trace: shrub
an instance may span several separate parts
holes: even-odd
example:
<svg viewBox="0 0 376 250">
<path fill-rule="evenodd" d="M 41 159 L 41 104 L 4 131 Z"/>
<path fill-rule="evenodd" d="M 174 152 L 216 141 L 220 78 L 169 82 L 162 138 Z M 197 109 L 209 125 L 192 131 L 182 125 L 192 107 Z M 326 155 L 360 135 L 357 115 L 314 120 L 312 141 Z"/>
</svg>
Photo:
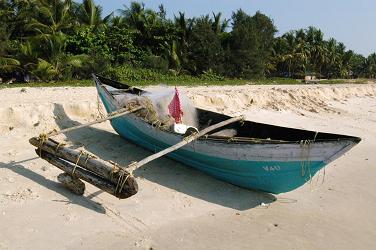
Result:
<svg viewBox="0 0 376 250">
<path fill-rule="evenodd" d="M 162 72 L 157 70 L 141 68 L 135 68 L 129 65 L 117 66 L 119 67 L 110 68 L 101 74 L 111 79 L 128 82 L 148 82 L 146 81 L 155 82 L 161 82 L 161 83 L 165 82 L 178 81 L 182 82 L 187 81 L 191 82 L 199 79 L 189 75 L 177 75 L 175 71 L 170 71 Z"/>
<path fill-rule="evenodd" d="M 221 75 L 217 74 L 211 69 L 208 70 L 203 72 L 204 73 L 200 75 L 200 79 L 204 80 L 213 81 L 223 81 L 225 78 Z"/>
<path fill-rule="evenodd" d="M 147 55 L 142 59 L 143 63 L 143 66 L 148 69 L 152 69 L 166 73 L 168 70 L 169 66 L 169 62 L 165 59 L 160 56 L 151 55 Z"/>
</svg>

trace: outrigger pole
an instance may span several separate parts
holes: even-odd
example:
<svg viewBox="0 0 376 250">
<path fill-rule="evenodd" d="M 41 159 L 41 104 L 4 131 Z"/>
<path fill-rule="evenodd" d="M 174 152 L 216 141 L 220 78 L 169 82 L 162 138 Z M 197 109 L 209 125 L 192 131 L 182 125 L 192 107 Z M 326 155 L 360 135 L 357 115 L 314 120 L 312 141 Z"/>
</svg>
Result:
<svg viewBox="0 0 376 250">
<path fill-rule="evenodd" d="M 118 110 L 111 113 L 107 116 L 103 118 L 84 124 L 79 125 L 72 127 L 60 130 L 61 131 L 51 131 L 53 132 L 47 134 L 48 137 L 57 136 L 55 135 L 61 134 L 67 132 L 85 127 L 87 127 L 96 124 L 122 116 L 132 113 L 133 113 L 142 109 L 144 108 L 141 106 L 137 106 L 137 107 L 129 109 L 127 108 L 123 108 Z"/>
<path fill-rule="evenodd" d="M 218 123 L 208 127 L 197 133 L 193 133 L 192 135 L 186 137 L 180 142 L 161 151 L 145 158 L 138 162 L 135 162 L 129 165 L 128 164 L 127 170 L 132 173 L 133 171 L 142 166 L 154 160 L 163 156 L 176 150 L 205 135 L 212 131 L 225 126 L 227 125 L 235 122 L 244 120 L 244 116 L 237 116 L 239 117 L 234 117 L 224 121 Z"/>
</svg>

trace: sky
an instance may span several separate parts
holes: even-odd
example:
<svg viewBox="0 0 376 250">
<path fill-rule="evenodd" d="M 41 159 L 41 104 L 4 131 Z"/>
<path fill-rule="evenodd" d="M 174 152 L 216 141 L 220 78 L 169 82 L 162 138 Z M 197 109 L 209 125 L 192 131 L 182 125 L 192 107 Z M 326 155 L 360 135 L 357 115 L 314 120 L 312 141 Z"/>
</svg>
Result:
<svg viewBox="0 0 376 250">
<path fill-rule="evenodd" d="M 376 52 L 376 0 L 217 0 L 213 1 L 203 0 L 142 0 L 147 8 L 158 10 L 158 6 L 162 3 L 167 11 L 167 16 L 171 18 L 180 11 L 185 12 L 187 17 L 195 17 L 208 14 L 221 12 L 225 18 L 230 18 L 233 11 L 240 8 L 250 15 L 254 15 L 259 10 L 263 13 L 271 18 L 278 30 L 277 36 L 294 29 L 305 28 L 312 26 L 319 28 L 324 32 L 326 40 L 331 37 L 345 44 L 347 49 L 351 49 L 358 53 L 368 56 L 370 54 Z M 129 6 L 131 1 L 125 0 L 96 0 L 95 2 L 103 7 L 104 14 L 108 14 L 121 8 L 125 5 Z"/>
</svg>

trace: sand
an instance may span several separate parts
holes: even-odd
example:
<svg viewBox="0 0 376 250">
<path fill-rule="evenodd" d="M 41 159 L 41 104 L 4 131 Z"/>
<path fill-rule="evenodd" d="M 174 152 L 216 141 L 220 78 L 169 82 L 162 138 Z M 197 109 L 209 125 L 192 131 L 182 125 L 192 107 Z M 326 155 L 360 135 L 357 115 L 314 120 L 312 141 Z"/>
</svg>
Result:
<svg viewBox="0 0 376 250">
<path fill-rule="evenodd" d="M 361 137 L 362 142 L 342 157 L 329 165 L 309 183 L 296 190 L 275 196 L 268 194 L 247 190 L 222 182 L 167 158 L 156 160 L 138 171 L 140 192 L 129 199 L 119 200 L 88 184 L 83 198 L 72 194 L 58 183 L 56 178 L 60 171 L 37 157 L 28 142 L 28 138 L 56 128 L 63 128 L 93 120 L 98 116 L 97 99 L 95 88 L 20 88 L 0 90 L 0 249 L 236 249 L 376 249 L 376 153 L 376 84 L 361 85 L 239 86 L 181 88 L 197 106 L 229 114 L 243 114 L 255 121 L 327 132 L 343 133 Z M 64 140 L 74 148 L 83 148 L 105 159 L 110 159 L 124 165 L 147 156 L 149 152 L 126 141 L 116 134 L 108 122 L 59 136 L 58 140 Z"/>
</svg>

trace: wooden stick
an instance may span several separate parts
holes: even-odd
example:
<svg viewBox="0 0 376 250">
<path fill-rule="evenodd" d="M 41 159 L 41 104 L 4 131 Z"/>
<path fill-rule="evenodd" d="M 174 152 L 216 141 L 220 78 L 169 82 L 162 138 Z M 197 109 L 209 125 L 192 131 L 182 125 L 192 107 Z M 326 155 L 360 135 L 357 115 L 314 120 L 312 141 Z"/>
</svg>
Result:
<svg viewBox="0 0 376 250">
<path fill-rule="evenodd" d="M 85 183 L 78 178 L 72 175 L 65 172 L 63 173 L 62 173 L 57 176 L 57 180 L 74 193 L 78 195 L 83 195 L 85 190 Z"/>
<path fill-rule="evenodd" d="M 182 141 L 159 152 L 145 158 L 138 162 L 133 163 L 128 166 L 127 170 L 131 173 L 136 169 L 158 158 L 176 150 L 186 145 L 204 135 L 214 130 L 227 125 L 244 119 L 244 117 L 242 116 L 238 116 L 221 122 L 208 127 L 199 132 L 187 137 Z"/>
<path fill-rule="evenodd" d="M 57 167 L 63 171 L 75 177 L 83 180 L 99 188 L 104 191 L 117 197 L 121 199 L 130 197 L 135 194 L 132 190 L 128 190 L 126 187 L 120 190 L 118 189 L 116 185 L 88 171 L 79 167 L 76 167 L 70 163 L 59 158 L 51 154 L 44 151 L 39 152 L 39 149 L 35 149 L 36 153 L 43 159 L 44 159 L 53 165 Z M 74 174 L 73 172 L 74 169 Z"/>
<path fill-rule="evenodd" d="M 123 108 L 118 110 L 111 113 L 107 116 L 103 118 L 84 124 L 79 125 L 72 127 L 60 130 L 61 131 L 54 131 L 51 133 L 47 134 L 49 137 L 58 135 L 59 134 L 82 128 L 85 127 L 90 126 L 94 124 L 101 123 L 107 120 L 109 120 L 135 112 L 144 108 L 141 106 L 137 106 L 139 107 L 131 108 L 133 109 Z"/>
<path fill-rule="evenodd" d="M 137 183 L 134 177 L 124 168 L 118 165 L 115 165 L 96 157 L 82 151 L 75 150 L 65 147 L 59 143 L 51 139 L 44 140 L 43 142 L 41 138 L 34 137 L 29 140 L 30 144 L 57 157 L 61 158 L 95 173 L 105 179 L 117 185 L 120 183 L 129 190 L 134 190 L 131 192 L 137 193 L 138 189 Z"/>
</svg>

